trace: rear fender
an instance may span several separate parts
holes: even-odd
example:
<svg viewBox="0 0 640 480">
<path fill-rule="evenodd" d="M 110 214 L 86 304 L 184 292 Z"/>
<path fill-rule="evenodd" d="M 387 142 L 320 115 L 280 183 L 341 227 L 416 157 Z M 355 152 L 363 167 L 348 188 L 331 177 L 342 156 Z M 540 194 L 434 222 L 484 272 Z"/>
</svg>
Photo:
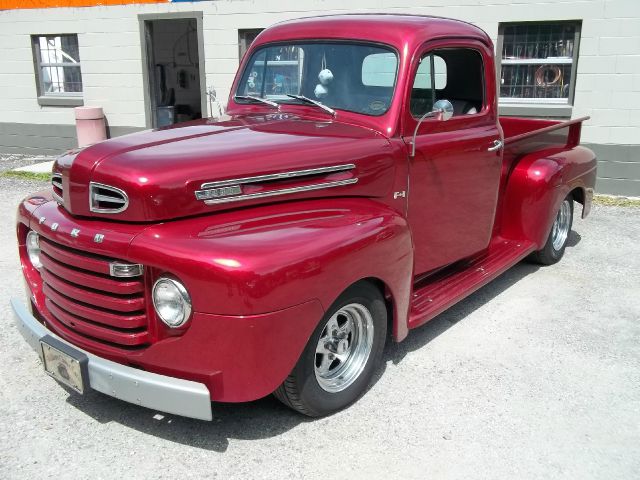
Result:
<svg viewBox="0 0 640 480">
<path fill-rule="evenodd" d="M 503 205 L 503 224 L 502 235 L 507 238 L 532 241 L 539 249 L 543 248 L 552 226 L 557 211 L 561 203 L 569 193 L 574 192 L 574 198 L 583 204 L 583 218 L 589 213 L 596 175 L 596 156 L 586 148 L 578 146 L 570 149 L 549 149 L 523 156 L 509 175 L 505 192 L 505 201 Z"/>
</svg>

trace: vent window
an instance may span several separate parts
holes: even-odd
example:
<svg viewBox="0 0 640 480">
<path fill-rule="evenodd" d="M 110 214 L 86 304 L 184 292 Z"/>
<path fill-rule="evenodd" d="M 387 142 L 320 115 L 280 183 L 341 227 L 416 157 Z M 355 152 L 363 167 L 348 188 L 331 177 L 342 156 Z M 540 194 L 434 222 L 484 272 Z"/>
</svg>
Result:
<svg viewBox="0 0 640 480">
<path fill-rule="evenodd" d="M 118 213 L 124 211 L 128 206 L 128 198 L 125 192 L 117 188 L 98 183 L 90 182 L 90 211 L 97 213 Z"/>
</svg>

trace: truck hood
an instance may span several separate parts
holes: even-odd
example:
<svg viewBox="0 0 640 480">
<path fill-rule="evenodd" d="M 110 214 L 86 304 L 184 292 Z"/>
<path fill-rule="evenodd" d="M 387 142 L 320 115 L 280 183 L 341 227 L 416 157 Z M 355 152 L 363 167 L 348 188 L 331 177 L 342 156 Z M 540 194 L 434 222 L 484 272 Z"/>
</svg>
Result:
<svg viewBox="0 0 640 480">
<path fill-rule="evenodd" d="M 75 152 L 71 151 L 59 158 L 54 165 L 53 191 L 59 203 L 72 215 L 108 218 L 119 221 L 142 222 L 166 220 L 262 203 L 329 196 L 358 196 L 381 197 L 389 193 L 393 183 L 393 162 L 391 145 L 387 139 L 373 130 L 332 120 L 326 121 L 283 114 L 228 117 L 218 122 L 205 119 L 168 128 L 141 132 L 115 138 Z"/>
</svg>

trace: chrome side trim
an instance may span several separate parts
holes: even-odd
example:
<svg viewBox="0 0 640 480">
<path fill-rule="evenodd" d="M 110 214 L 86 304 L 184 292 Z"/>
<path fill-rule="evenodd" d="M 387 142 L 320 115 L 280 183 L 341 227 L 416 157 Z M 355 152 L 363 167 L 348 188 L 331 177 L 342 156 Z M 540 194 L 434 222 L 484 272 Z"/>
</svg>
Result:
<svg viewBox="0 0 640 480">
<path fill-rule="evenodd" d="M 61 190 L 63 189 L 62 182 L 62 175 L 60 174 L 52 174 L 51 180 L 52 184 Z"/>
<path fill-rule="evenodd" d="M 52 185 L 57 188 L 62 192 L 63 192 L 62 178 L 62 175 L 58 173 L 54 173 L 56 174 L 52 174 L 51 181 Z M 52 188 L 52 195 L 54 199 L 58 204 L 63 205 L 64 201 L 62 197 L 60 197 Z"/>
<path fill-rule="evenodd" d="M 54 192 L 52 192 L 52 196 L 53 198 L 59 205 L 63 205 L 64 203 L 64 202 L 63 198 L 62 198 Z"/>
<path fill-rule="evenodd" d="M 324 189 L 348 185 L 357 183 L 358 178 L 354 178 L 352 179 L 342 180 L 297 187 L 283 189 L 265 192 L 261 192 L 230 197 L 205 200 L 204 203 L 208 205 L 213 205 L 233 202 L 246 200 L 250 200 L 295 193 Z"/>
<path fill-rule="evenodd" d="M 111 214 L 120 213 L 127 209 L 129 204 L 129 199 L 127 194 L 121 189 L 111 186 L 95 182 L 90 182 L 89 187 L 89 208 L 91 212 L 98 213 L 106 213 Z M 106 201 L 119 204 L 122 203 L 122 206 L 117 208 L 100 208 L 94 207 L 94 200 L 101 201 Z M 105 196 L 94 192 L 94 188 L 99 188 L 113 192 L 122 196 L 122 198 Z"/>
<path fill-rule="evenodd" d="M 88 379 L 90 387 L 105 394 L 128 402 L 164 412 L 208 421 L 212 420 L 210 392 L 206 385 L 196 382 L 154 373 L 119 364 L 97 356 L 79 348 L 62 339 L 36 320 L 23 303 L 15 298 L 10 300 L 18 329 L 26 341 L 42 360 L 42 349 L 40 345 L 40 339 L 48 335 L 66 344 L 71 348 L 88 356 Z"/>
<path fill-rule="evenodd" d="M 219 187 L 196 191 L 195 193 L 197 200 L 205 200 L 213 198 L 225 197 L 230 196 L 237 195 L 242 193 L 242 189 L 240 185 L 233 185 L 231 186 Z"/>
<path fill-rule="evenodd" d="M 355 164 L 345 164 L 340 165 L 292 171 L 257 176 L 232 179 L 205 183 L 201 185 L 201 189 L 206 189 L 234 185 L 264 182 L 269 181 L 278 180 L 329 173 L 345 171 L 351 170 L 355 168 Z"/>
</svg>

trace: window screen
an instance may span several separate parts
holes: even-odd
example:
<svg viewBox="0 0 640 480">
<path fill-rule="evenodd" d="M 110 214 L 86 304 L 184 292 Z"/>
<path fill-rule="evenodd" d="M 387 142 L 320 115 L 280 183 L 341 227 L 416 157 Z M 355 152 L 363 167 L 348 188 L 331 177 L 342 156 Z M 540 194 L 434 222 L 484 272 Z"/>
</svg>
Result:
<svg viewBox="0 0 640 480">
<path fill-rule="evenodd" d="M 508 101 L 527 103 L 570 103 L 574 89 L 575 67 L 577 60 L 580 22 L 556 22 L 552 23 L 525 23 L 500 25 L 502 40 L 502 50 L 500 58 L 500 98 Z"/>
</svg>

